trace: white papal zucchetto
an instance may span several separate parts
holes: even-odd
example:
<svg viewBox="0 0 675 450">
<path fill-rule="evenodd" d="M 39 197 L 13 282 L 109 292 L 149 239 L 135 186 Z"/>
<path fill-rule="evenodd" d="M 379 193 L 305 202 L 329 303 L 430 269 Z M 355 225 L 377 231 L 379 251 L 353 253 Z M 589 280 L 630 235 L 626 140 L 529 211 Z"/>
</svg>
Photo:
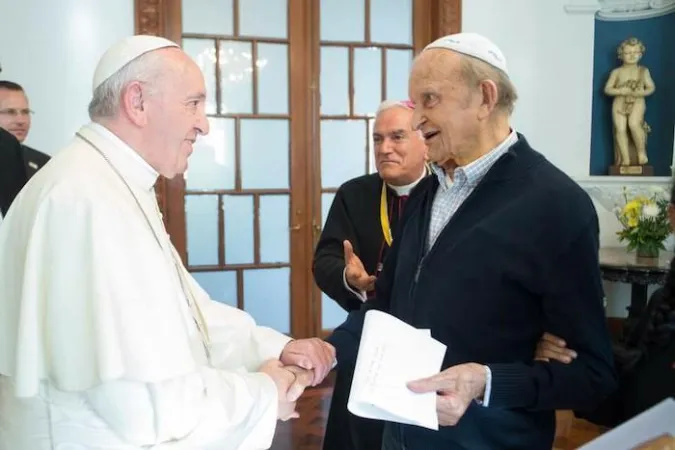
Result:
<svg viewBox="0 0 675 450">
<path fill-rule="evenodd" d="M 93 79 L 93 90 L 95 91 L 100 85 L 130 62 L 148 52 L 162 48 L 179 47 L 176 43 L 162 37 L 146 35 L 135 35 L 123 39 L 119 41 L 107 50 L 100 59 L 95 71 Z"/>
</svg>

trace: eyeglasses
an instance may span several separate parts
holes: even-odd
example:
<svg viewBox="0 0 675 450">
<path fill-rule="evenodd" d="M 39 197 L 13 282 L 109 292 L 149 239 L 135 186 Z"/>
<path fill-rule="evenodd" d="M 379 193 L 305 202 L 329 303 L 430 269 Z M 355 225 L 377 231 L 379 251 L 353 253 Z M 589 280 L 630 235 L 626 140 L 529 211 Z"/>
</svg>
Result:
<svg viewBox="0 0 675 450">
<path fill-rule="evenodd" d="M 19 109 L 9 108 L 7 109 L 0 109 L 0 115 L 4 115 L 13 117 L 22 116 L 29 116 L 35 113 L 32 110 L 28 109 Z"/>
</svg>

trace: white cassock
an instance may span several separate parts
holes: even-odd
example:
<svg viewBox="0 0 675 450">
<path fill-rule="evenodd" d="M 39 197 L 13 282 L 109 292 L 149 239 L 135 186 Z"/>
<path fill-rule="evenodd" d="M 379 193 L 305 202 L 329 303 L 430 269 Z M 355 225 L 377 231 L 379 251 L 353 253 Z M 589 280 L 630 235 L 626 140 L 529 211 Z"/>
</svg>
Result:
<svg viewBox="0 0 675 450">
<path fill-rule="evenodd" d="M 0 449 L 23 450 L 130 449 L 240 450 L 269 448 L 277 422 L 277 390 L 270 376 L 254 372 L 265 359 L 278 358 L 289 338 L 271 329 L 258 326 L 246 312 L 212 301 L 177 259 L 159 214 L 153 187 L 158 174 L 117 137 L 100 125 L 90 124 L 83 127 L 76 138 L 35 175 L 17 197 L 0 228 Z M 190 307 L 186 296 L 196 300 L 210 334 L 210 360 L 195 318 L 197 308 Z"/>
</svg>

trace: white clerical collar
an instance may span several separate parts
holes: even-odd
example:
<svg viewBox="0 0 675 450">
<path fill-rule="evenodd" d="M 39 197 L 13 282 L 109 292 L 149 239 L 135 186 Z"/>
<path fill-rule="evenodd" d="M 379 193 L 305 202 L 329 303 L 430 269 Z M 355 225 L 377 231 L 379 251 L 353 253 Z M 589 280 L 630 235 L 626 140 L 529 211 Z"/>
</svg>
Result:
<svg viewBox="0 0 675 450">
<path fill-rule="evenodd" d="M 402 196 L 409 195 L 412 190 L 421 180 L 425 178 L 428 174 L 427 166 L 425 164 L 424 170 L 421 176 L 415 181 L 409 184 L 400 186 L 396 186 L 389 183 L 386 185 L 391 188 L 395 192 L 397 196 Z"/>
<path fill-rule="evenodd" d="M 151 190 L 154 186 L 159 175 L 157 171 L 151 166 L 133 149 L 107 128 L 100 124 L 93 122 L 84 126 L 80 132 L 86 135 L 87 131 L 92 132 L 101 140 L 105 141 L 105 144 L 99 148 L 124 177 L 144 190 Z M 95 141 L 94 145 L 99 145 Z"/>
</svg>

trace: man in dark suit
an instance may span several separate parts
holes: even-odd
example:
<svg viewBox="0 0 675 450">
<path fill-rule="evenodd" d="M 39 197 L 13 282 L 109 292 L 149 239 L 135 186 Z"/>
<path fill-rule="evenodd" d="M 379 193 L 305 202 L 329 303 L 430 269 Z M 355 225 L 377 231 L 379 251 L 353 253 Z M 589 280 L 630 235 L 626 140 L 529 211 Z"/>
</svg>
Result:
<svg viewBox="0 0 675 450">
<path fill-rule="evenodd" d="M 3 128 L 15 136 L 17 140 L 21 143 L 24 163 L 28 176 L 30 177 L 49 161 L 50 157 L 46 154 L 23 144 L 30 130 L 31 124 L 31 116 L 32 112 L 29 107 L 29 102 L 25 92 L 21 85 L 10 81 L 0 80 L 0 128 Z"/>
<path fill-rule="evenodd" d="M 11 204 L 18 193 L 25 184 L 28 178 L 23 161 L 21 145 L 15 137 L 4 129 L 0 128 L 0 223 L 7 212 Z"/>
<path fill-rule="evenodd" d="M 398 232 L 375 285 L 376 297 L 354 313 L 327 339 L 337 350 L 338 366 L 354 362 L 367 309 L 381 309 L 419 329 L 430 329 L 432 337 L 448 346 L 439 374 L 408 384 L 413 392 L 434 392 L 440 429 L 436 431 L 410 425 L 386 422 L 382 450 L 424 449 L 439 450 L 498 448 L 551 449 L 555 434 L 555 409 L 591 410 L 612 392 L 617 383 L 603 305 L 603 292 L 598 260 L 599 234 L 598 218 L 588 194 L 529 145 L 525 138 L 510 126 L 510 117 L 517 97 L 502 51 L 485 37 L 471 33 L 461 33 L 439 39 L 425 48 L 414 62 L 410 77 L 410 95 L 415 104 L 412 125 L 423 133 L 434 173 L 420 182 L 398 225 Z M 569 364 L 534 359 L 537 343 L 544 330 L 564 339 L 577 354 Z"/>
</svg>

